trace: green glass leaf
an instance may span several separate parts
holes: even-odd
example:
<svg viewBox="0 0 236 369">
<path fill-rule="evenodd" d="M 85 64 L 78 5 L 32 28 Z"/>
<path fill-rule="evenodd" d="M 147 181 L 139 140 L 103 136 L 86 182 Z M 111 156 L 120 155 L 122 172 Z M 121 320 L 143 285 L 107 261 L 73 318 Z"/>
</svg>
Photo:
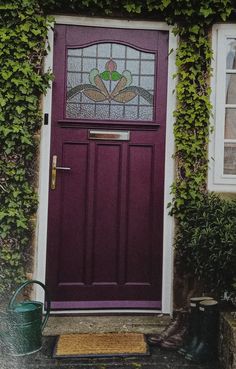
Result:
<svg viewBox="0 0 236 369">
<path fill-rule="evenodd" d="M 110 80 L 110 72 L 106 71 L 105 71 L 101 73 L 100 72 L 100 77 L 104 80 Z"/>
<path fill-rule="evenodd" d="M 114 70 L 111 74 L 109 71 L 105 71 L 100 74 L 100 75 L 102 79 L 107 81 L 109 80 L 116 81 L 120 80 L 122 76 L 119 72 L 115 71 Z"/>
<path fill-rule="evenodd" d="M 111 80 L 115 81 L 120 80 L 122 76 L 119 72 L 115 71 L 114 70 L 111 74 Z"/>
</svg>

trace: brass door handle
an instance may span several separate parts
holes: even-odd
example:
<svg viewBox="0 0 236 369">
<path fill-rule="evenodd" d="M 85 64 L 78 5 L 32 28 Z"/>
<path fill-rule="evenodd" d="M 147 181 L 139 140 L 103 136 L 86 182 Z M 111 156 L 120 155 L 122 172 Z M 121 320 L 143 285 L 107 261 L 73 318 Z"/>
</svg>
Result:
<svg viewBox="0 0 236 369">
<path fill-rule="evenodd" d="M 51 188 L 53 191 L 56 187 L 56 178 L 57 170 L 59 170 L 68 171 L 72 169 L 69 167 L 65 167 L 57 166 L 57 155 L 53 155 L 52 159 L 52 163 L 51 180 Z"/>
</svg>

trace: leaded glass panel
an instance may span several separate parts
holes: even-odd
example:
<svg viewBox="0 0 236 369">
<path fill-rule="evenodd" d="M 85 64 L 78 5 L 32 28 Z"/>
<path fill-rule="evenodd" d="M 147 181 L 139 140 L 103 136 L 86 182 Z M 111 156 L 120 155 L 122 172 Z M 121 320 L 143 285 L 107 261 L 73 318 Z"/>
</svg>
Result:
<svg viewBox="0 0 236 369">
<path fill-rule="evenodd" d="M 153 99 L 154 93 L 155 67 L 156 62 L 154 53 L 150 53 L 142 52 L 128 46 L 115 43 L 104 43 L 82 48 L 72 49 L 68 49 L 67 66 L 67 88 L 66 117 L 75 119 L 120 120 L 139 121 L 137 120 L 153 121 L 154 105 Z"/>
</svg>

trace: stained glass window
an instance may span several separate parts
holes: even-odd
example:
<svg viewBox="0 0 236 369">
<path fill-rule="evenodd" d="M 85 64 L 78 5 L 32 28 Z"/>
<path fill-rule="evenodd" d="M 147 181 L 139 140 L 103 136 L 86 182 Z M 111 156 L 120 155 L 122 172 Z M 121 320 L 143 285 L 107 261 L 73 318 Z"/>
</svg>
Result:
<svg viewBox="0 0 236 369">
<path fill-rule="evenodd" d="M 154 86 L 155 68 L 156 62 L 154 53 L 148 53 L 123 45 L 115 43 L 104 43 L 82 48 L 69 48 L 67 59 L 67 89 L 66 118 L 81 119 L 112 120 L 153 121 L 154 105 L 153 99 L 154 93 Z"/>
</svg>

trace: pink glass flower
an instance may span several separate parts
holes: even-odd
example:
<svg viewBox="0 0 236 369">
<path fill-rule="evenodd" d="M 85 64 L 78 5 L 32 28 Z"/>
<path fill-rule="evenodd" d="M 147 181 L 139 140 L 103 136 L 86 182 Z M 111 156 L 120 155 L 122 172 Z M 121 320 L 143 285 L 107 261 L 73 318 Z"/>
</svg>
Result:
<svg viewBox="0 0 236 369">
<path fill-rule="evenodd" d="M 105 69 L 111 73 L 112 72 L 116 70 L 117 68 L 117 64 L 112 60 L 114 59 L 110 59 L 107 63 L 106 62 Z"/>
</svg>

